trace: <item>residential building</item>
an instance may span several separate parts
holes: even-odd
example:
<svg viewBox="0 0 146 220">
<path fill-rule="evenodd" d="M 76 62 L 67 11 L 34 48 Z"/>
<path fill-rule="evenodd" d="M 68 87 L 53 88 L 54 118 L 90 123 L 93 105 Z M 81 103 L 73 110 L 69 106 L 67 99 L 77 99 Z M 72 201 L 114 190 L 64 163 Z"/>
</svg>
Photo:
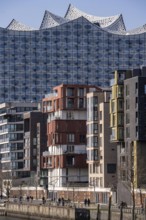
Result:
<svg viewBox="0 0 146 220">
<path fill-rule="evenodd" d="M 131 202 L 131 190 L 135 190 L 139 188 L 145 188 L 146 184 L 145 155 L 146 134 L 145 129 L 146 98 L 145 94 L 146 76 L 146 68 L 142 67 L 141 69 L 134 69 L 131 71 L 116 71 L 114 81 L 112 85 L 112 92 L 110 113 L 111 117 L 112 136 L 111 141 L 112 141 L 117 143 L 118 157 L 118 199 L 122 201 L 123 199 L 130 204 Z"/>
<path fill-rule="evenodd" d="M 37 104 L 35 103 L 20 103 L 14 102 L 16 103 L 6 103 L 0 104 L 0 159 L 2 171 L 3 172 L 8 173 L 15 178 L 20 178 L 28 176 L 28 172 L 24 170 L 24 156 L 23 139 L 24 135 L 23 131 L 24 125 L 23 117 L 23 113 L 29 111 L 37 109 Z"/>
<path fill-rule="evenodd" d="M 95 193 L 95 200 L 99 203 L 99 198 L 104 196 L 104 200 L 108 200 L 109 193 L 107 188 L 111 188 L 112 191 L 116 191 L 117 179 L 117 148 L 115 143 L 110 143 L 110 124 L 109 103 L 111 92 L 110 88 L 102 90 L 98 90 L 87 94 L 87 156 L 88 169 L 89 181 L 89 186 L 94 187 Z"/>
<path fill-rule="evenodd" d="M 46 174 L 44 177 L 44 172 L 46 171 L 41 169 L 41 160 L 42 152 L 47 150 L 47 116 L 46 114 L 39 111 L 34 111 L 30 112 L 24 113 L 24 162 L 24 171 L 28 173 L 29 173 L 29 184 L 27 185 L 34 186 L 43 186 L 46 188 L 48 184 L 48 180 Z"/>
<path fill-rule="evenodd" d="M 60 187 L 65 187 L 87 185 L 88 181 L 88 172 L 86 160 L 87 155 L 86 148 L 86 110 L 86 94 L 91 91 L 95 90 L 95 86 L 77 85 L 67 85 L 63 84 L 59 86 L 53 88 L 53 93 L 48 95 L 47 97 L 43 99 L 43 112 L 48 114 L 48 123 L 47 127 L 48 143 L 48 156 L 47 153 L 44 159 L 47 164 L 48 168 L 48 179 L 49 191 L 56 189 Z"/>
<path fill-rule="evenodd" d="M 35 102 L 40 101 L 44 95 L 50 93 L 53 87 L 63 83 L 66 84 L 78 84 L 95 85 L 105 87 L 109 86 L 110 79 L 113 78 L 113 71 L 116 69 L 130 69 L 135 68 L 145 64 L 146 56 L 146 33 L 145 26 L 140 27 L 130 31 L 126 31 L 122 15 L 118 15 L 107 17 L 102 17 L 90 15 L 83 12 L 71 5 L 69 7 L 64 18 L 53 14 L 48 11 L 45 12 L 41 25 L 37 30 L 29 27 L 13 19 L 7 27 L 0 29 L 0 103 L 13 101 L 26 102 L 34 101 Z"/>
</svg>

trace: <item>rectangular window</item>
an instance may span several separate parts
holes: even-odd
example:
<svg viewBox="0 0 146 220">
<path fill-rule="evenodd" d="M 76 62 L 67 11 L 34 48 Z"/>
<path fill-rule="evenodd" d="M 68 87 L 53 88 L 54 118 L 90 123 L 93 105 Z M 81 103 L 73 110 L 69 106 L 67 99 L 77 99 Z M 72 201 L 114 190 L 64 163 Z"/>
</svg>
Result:
<svg viewBox="0 0 146 220">
<path fill-rule="evenodd" d="M 94 132 L 94 133 L 98 133 L 98 124 L 96 123 L 93 124 Z"/>
<path fill-rule="evenodd" d="M 33 145 L 36 145 L 37 143 L 37 138 L 33 138 Z"/>
<path fill-rule="evenodd" d="M 135 84 L 135 93 L 137 93 L 138 85 L 137 81 Z"/>
<path fill-rule="evenodd" d="M 74 152 L 74 145 L 67 145 L 67 152 Z"/>
<path fill-rule="evenodd" d="M 130 122 L 130 114 L 128 113 L 126 113 L 126 124 L 129 124 Z"/>
<path fill-rule="evenodd" d="M 111 109 L 112 113 L 115 112 L 115 102 L 113 100 L 111 103 Z"/>
<path fill-rule="evenodd" d="M 123 113 L 118 113 L 118 125 L 121 126 L 124 124 L 124 117 Z"/>
<path fill-rule="evenodd" d="M 66 114 L 66 118 L 69 119 L 74 119 L 74 113 L 70 111 L 71 112 L 67 112 Z"/>
<path fill-rule="evenodd" d="M 130 128 L 128 127 L 126 127 L 126 137 L 129 138 L 130 136 Z"/>
<path fill-rule="evenodd" d="M 107 164 L 107 173 L 112 174 L 116 173 L 116 164 Z"/>
<path fill-rule="evenodd" d="M 67 101 L 67 108 L 74 108 L 74 99 L 72 98 L 68 98 Z"/>
<path fill-rule="evenodd" d="M 119 127 L 118 130 L 118 139 L 120 139 L 120 140 L 124 138 L 124 129 Z"/>
<path fill-rule="evenodd" d="M 135 121 L 137 124 L 138 120 L 138 112 L 136 110 L 135 117 Z"/>
<path fill-rule="evenodd" d="M 123 86 L 118 86 L 117 89 L 117 97 L 120 97 L 118 98 L 123 97 Z"/>
<path fill-rule="evenodd" d="M 96 136 L 95 135 L 93 139 L 94 141 L 94 145 L 95 147 L 98 146 L 98 137 Z"/>
<path fill-rule="evenodd" d="M 136 97 L 135 100 L 135 107 L 137 107 L 138 99 L 138 97 Z"/>
<path fill-rule="evenodd" d="M 100 133 L 102 133 L 102 124 L 100 124 Z"/>
<path fill-rule="evenodd" d="M 126 85 L 126 96 L 128 96 L 130 92 L 129 91 L 129 85 Z"/>
<path fill-rule="evenodd" d="M 74 88 L 67 88 L 67 96 L 74 96 Z"/>
<path fill-rule="evenodd" d="M 124 101 L 119 99 L 118 102 L 118 110 L 123 110 L 124 108 Z"/>
<path fill-rule="evenodd" d="M 100 120 L 102 120 L 102 111 L 100 111 Z"/>
<path fill-rule="evenodd" d="M 79 88 L 78 91 L 78 95 L 80 96 L 84 96 L 84 88 Z"/>
<path fill-rule="evenodd" d="M 67 156 L 66 159 L 66 165 L 71 166 L 75 165 L 75 160 L 74 156 Z"/>
<path fill-rule="evenodd" d="M 135 134 L 138 139 L 138 126 L 136 126 L 135 129 Z"/>
<path fill-rule="evenodd" d="M 93 156 L 95 161 L 97 161 L 99 159 L 98 154 L 98 150 L 94 150 L 94 155 Z"/>
<path fill-rule="evenodd" d="M 75 135 L 73 134 L 67 134 L 67 142 L 72 143 L 76 142 L 75 141 Z"/>
<path fill-rule="evenodd" d="M 36 156 L 37 152 L 37 149 L 35 148 L 33 148 L 33 156 Z"/>
<path fill-rule="evenodd" d="M 127 111 L 130 107 L 130 103 L 129 99 L 126 99 L 126 109 Z"/>
<path fill-rule="evenodd" d="M 144 94 L 146 94 L 146 85 L 144 85 Z"/>
<path fill-rule="evenodd" d="M 80 108 L 84 108 L 84 98 L 79 98 L 78 108 L 79 107 Z"/>
<path fill-rule="evenodd" d="M 81 143 L 86 143 L 86 135 L 81 135 L 79 136 L 80 142 Z"/>
</svg>

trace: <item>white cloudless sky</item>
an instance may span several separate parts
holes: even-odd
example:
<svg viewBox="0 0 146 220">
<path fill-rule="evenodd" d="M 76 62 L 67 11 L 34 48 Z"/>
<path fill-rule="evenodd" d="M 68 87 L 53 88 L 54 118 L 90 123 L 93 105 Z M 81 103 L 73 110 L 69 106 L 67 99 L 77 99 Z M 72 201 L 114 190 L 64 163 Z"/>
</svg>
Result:
<svg viewBox="0 0 146 220">
<path fill-rule="evenodd" d="M 0 0 L 0 27 L 7 27 L 13 18 L 22 23 L 35 28 L 39 28 L 44 15 L 45 9 L 55 14 L 63 17 L 67 10 L 69 4 L 73 4 L 74 6 L 87 13 L 98 16 L 110 16 L 122 13 L 124 18 L 125 24 L 128 29 L 132 29 L 146 24 L 146 0 Z"/>
</svg>

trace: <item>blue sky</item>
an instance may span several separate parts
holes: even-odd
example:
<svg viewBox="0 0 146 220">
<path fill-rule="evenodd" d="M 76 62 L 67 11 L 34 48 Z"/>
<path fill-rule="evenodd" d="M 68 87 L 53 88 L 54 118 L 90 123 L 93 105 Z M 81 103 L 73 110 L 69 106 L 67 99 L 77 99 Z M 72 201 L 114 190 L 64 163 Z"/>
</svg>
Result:
<svg viewBox="0 0 146 220">
<path fill-rule="evenodd" d="M 72 4 L 81 10 L 93 15 L 102 16 L 110 16 L 122 13 L 124 18 L 127 29 L 132 29 L 142 25 L 146 24 L 146 0 L 0 0 L 0 27 L 7 27 L 11 20 L 14 18 L 20 22 L 38 29 L 40 25 L 45 11 L 46 10 L 58 15 L 64 16 L 69 4 Z"/>
</svg>

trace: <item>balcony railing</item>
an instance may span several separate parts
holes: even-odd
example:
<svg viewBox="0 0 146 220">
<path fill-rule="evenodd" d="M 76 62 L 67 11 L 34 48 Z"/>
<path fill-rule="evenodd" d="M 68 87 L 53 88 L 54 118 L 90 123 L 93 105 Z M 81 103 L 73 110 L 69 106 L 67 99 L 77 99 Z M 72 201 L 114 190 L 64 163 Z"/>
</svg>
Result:
<svg viewBox="0 0 146 220">
<path fill-rule="evenodd" d="M 0 161 L 10 161 L 11 159 L 11 157 L 5 157 L 0 159 L 2 160 Z"/>
<path fill-rule="evenodd" d="M 58 95 L 58 93 L 48 93 L 50 94 L 46 94 L 45 97 L 46 98 L 53 97 L 57 97 Z"/>
<path fill-rule="evenodd" d="M 0 130 L 0 134 L 8 132 L 8 128 L 6 129 Z"/>
<path fill-rule="evenodd" d="M 5 148 L 1 148 L 0 150 L 0 153 L 3 153 L 8 151 L 9 153 L 10 149 L 9 147 Z"/>
<path fill-rule="evenodd" d="M 6 119 L 4 120 L 0 120 L 0 124 L 7 123 L 9 121 Z"/>
<path fill-rule="evenodd" d="M 6 139 L 0 139 L 0 143 L 7 142 L 9 142 L 9 138 L 4 138 Z"/>
<path fill-rule="evenodd" d="M 75 151 L 71 151 L 67 150 L 62 152 L 64 153 L 62 154 L 86 154 L 87 153 L 86 150 Z"/>
</svg>

